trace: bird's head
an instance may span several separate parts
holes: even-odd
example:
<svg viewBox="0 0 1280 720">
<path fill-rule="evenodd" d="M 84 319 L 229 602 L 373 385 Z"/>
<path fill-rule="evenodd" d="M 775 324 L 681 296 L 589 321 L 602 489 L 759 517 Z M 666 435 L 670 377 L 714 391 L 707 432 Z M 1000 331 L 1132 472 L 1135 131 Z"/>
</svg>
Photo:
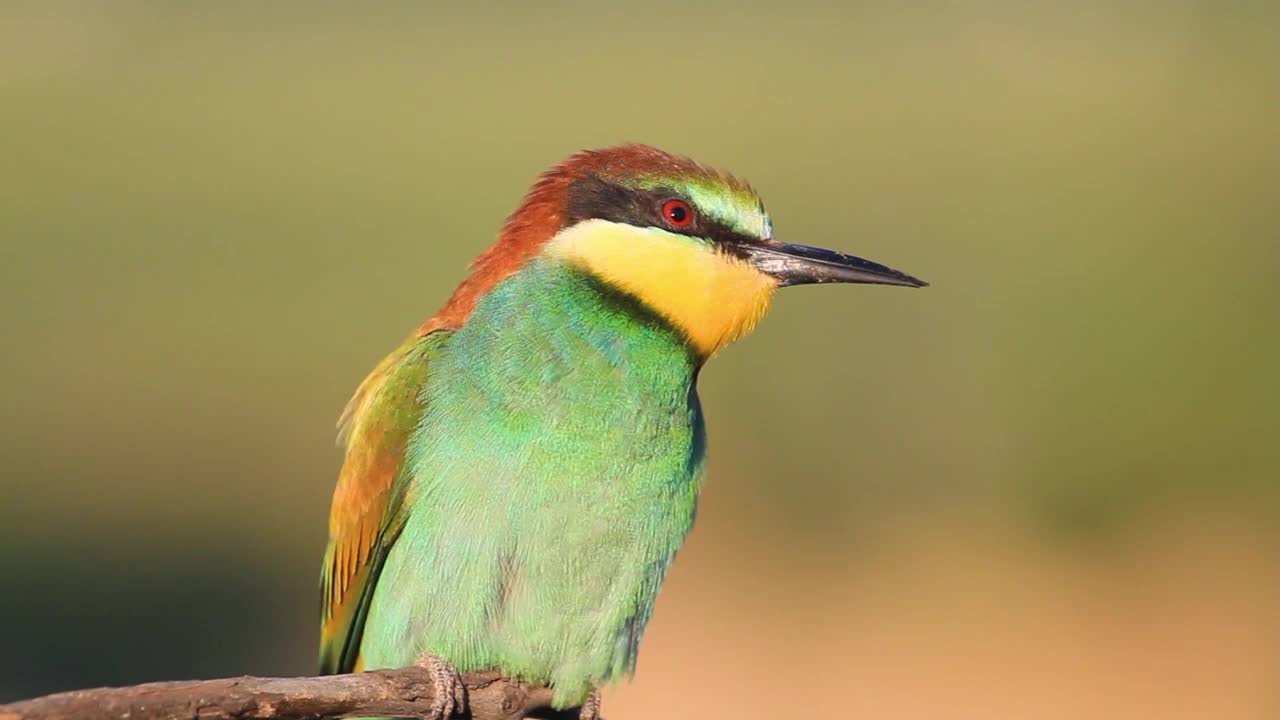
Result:
<svg viewBox="0 0 1280 720">
<path fill-rule="evenodd" d="M 639 300 L 684 334 L 693 349 L 704 359 L 752 329 L 768 308 L 778 287 L 817 283 L 868 283 L 923 287 L 926 283 L 877 263 L 833 251 L 777 241 L 771 221 L 757 193 L 745 182 L 692 161 L 642 144 L 581 152 L 544 174 L 506 224 L 499 240 L 477 260 L 473 276 L 461 285 L 437 320 L 455 312 L 460 323 L 481 294 L 539 255 L 570 263 Z"/>
</svg>

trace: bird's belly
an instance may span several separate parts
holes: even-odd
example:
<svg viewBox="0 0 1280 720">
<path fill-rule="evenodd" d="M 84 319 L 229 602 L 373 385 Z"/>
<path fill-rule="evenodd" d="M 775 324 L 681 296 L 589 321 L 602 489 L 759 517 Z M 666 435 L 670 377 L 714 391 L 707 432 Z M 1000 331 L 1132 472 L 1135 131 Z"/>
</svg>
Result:
<svg viewBox="0 0 1280 720">
<path fill-rule="evenodd" d="M 554 461 L 535 444 L 521 455 L 497 454 L 506 460 L 477 463 L 478 454 L 462 446 L 442 455 L 432 468 L 442 480 L 417 492 L 404 529 L 387 557 L 368 617 L 362 651 L 366 668 L 403 666 L 425 651 L 449 660 L 461 670 L 497 668 L 508 674 L 555 685 L 558 704 L 570 705 L 581 700 L 590 689 L 617 679 L 633 668 L 639 641 L 666 569 L 692 524 L 701 447 L 690 439 L 660 452 L 639 454 L 568 449 Z M 445 459 L 456 452 L 460 461 Z"/>
</svg>

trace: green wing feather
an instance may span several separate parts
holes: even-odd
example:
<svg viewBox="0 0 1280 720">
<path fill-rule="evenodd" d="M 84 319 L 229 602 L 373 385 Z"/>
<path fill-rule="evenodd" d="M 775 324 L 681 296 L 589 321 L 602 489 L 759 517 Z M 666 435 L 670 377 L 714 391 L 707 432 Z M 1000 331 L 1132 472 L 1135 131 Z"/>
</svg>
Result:
<svg viewBox="0 0 1280 720">
<path fill-rule="evenodd" d="M 426 380 L 429 362 L 450 331 L 438 330 L 410 338 L 382 361 L 360 385 L 339 422 L 346 441 L 345 459 L 334 494 L 330 518 L 330 536 L 322 570 L 320 669 L 325 675 L 360 670 L 359 649 L 366 615 L 385 556 L 403 526 L 404 488 L 400 475 L 408 440 L 421 414 L 420 391 Z"/>
</svg>

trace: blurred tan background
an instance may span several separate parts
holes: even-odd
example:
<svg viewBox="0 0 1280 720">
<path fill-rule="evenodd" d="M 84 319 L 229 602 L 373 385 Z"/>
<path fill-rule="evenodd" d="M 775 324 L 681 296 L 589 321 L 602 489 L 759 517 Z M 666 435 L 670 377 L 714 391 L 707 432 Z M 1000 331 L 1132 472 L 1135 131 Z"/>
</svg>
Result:
<svg viewBox="0 0 1280 720">
<path fill-rule="evenodd" d="M 608 718 L 782 717 L 804 706 L 823 718 L 1260 718 L 1280 715 L 1280 289 L 1280 4 L 1258 2 L 1028 3 L 793 3 L 752 11 L 730 3 L 480 3 L 445 9 L 410 3 L 5 3 L 0 10 L 0 542 L 0 701 L 74 686 L 247 673 L 311 673 L 315 657 L 318 567 L 338 458 L 332 424 L 354 385 L 408 330 L 435 310 L 540 170 L 580 147 L 646 141 L 744 174 L 763 192 L 782 238 L 854 251 L 931 280 L 931 289 L 809 288 L 785 291 L 762 330 L 715 361 L 702 376 L 712 461 L 698 526 L 663 592 L 634 683 L 606 694 Z"/>
</svg>

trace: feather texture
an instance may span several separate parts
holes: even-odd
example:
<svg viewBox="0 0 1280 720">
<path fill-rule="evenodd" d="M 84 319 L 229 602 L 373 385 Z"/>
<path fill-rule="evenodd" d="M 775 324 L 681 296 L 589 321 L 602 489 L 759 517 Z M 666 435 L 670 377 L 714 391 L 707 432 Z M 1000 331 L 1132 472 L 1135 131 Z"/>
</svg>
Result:
<svg viewBox="0 0 1280 720">
<path fill-rule="evenodd" d="M 371 585 L 375 583 L 383 555 L 395 537 L 403 489 L 397 487 L 409 438 L 422 413 L 419 392 L 426 379 L 429 362 L 449 335 L 448 331 L 438 330 L 424 336 L 411 338 L 381 363 L 358 390 L 346 429 L 346 451 L 330 514 L 330 537 L 322 569 L 321 649 L 320 664 L 322 673 L 351 672 L 357 659 L 360 631 Z"/>
<path fill-rule="evenodd" d="M 611 243 L 589 242 L 547 252 L 548 244 L 566 229 L 570 192 L 584 177 L 659 194 L 679 188 L 700 211 L 731 231 L 766 238 L 772 230 L 756 195 L 746 184 L 691 161 L 641 144 L 579 153 L 542 175 L 440 312 L 424 323 L 361 382 L 338 423 L 346 451 L 330 514 L 330 538 L 322 568 L 321 669 L 328 673 L 407 665 L 428 651 L 464 670 L 488 668 L 554 686 L 556 706 L 577 705 L 590 690 L 630 673 L 663 576 L 693 521 L 706 438 L 693 381 L 705 357 L 755 326 L 775 286 L 693 238 L 656 246 L 681 251 L 664 261 Z M 653 262 L 651 273 L 627 265 Z"/>
</svg>

